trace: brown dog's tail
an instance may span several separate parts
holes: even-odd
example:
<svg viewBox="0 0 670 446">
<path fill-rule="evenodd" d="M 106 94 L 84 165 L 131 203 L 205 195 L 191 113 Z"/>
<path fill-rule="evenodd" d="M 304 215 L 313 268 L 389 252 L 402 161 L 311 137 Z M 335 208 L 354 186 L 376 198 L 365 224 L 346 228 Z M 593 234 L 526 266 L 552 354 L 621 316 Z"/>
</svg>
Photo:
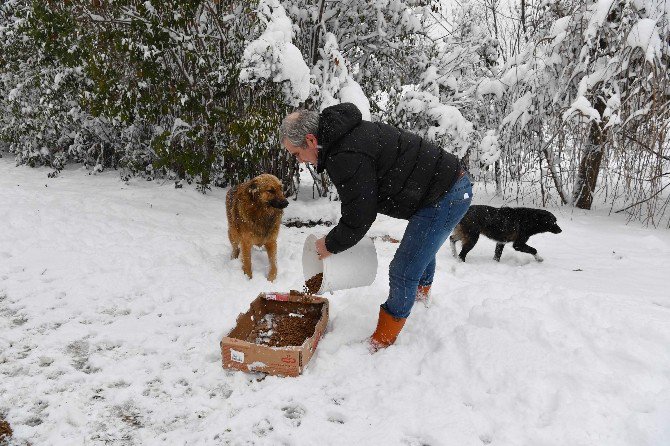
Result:
<svg viewBox="0 0 670 446">
<path fill-rule="evenodd" d="M 230 224 L 230 219 L 234 218 L 233 217 L 233 197 L 237 190 L 237 186 L 234 186 L 229 189 L 226 194 L 226 213 Z"/>
<path fill-rule="evenodd" d="M 226 204 L 227 206 L 231 206 L 233 198 L 233 196 L 235 193 L 237 189 L 237 186 L 233 186 L 227 191 L 226 198 Z"/>
</svg>

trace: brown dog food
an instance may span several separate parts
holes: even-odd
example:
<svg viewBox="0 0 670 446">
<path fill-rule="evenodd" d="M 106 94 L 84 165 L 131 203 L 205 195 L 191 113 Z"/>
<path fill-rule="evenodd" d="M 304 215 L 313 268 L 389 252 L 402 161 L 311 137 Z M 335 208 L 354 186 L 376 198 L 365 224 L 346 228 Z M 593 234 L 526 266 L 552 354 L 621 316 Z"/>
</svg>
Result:
<svg viewBox="0 0 670 446">
<path fill-rule="evenodd" d="M 323 279 L 323 273 L 318 273 L 306 281 L 304 287 L 304 292 L 311 294 L 318 292 L 321 287 Z"/>
<path fill-rule="evenodd" d="M 395 243 L 400 243 L 400 240 L 397 239 L 387 234 L 386 234 L 382 236 L 381 235 L 381 240 L 386 242 Z"/>
<path fill-rule="evenodd" d="M 275 347 L 299 346 L 314 333 L 314 328 L 319 319 L 295 313 L 287 314 L 283 314 L 267 313 L 257 324 L 248 336 L 247 341 L 253 343 Z"/>
</svg>

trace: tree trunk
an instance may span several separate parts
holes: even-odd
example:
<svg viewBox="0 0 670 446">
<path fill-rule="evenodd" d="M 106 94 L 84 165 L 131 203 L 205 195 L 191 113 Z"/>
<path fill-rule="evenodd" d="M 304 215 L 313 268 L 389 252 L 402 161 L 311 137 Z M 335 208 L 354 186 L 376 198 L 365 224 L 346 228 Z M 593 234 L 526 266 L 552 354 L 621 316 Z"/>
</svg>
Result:
<svg viewBox="0 0 670 446">
<path fill-rule="evenodd" d="M 604 152 L 604 145 L 606 138 L 606 131 L 602 128 L 606 123 L 593 121 L 590 127 L 588 140 L 580 162 L 574 196 L 574 202 L 576 207 L 582 209 L 591 209 L 595 189 Z M 606 107 L 605 102 L 598 98 L 594 107 L 598 112 L 601 117 Z"/>
<path fill-rule="evenodd" d="M 550 153 L 548 148 L 544 148 L 543 153 L 548 165 L 548 169 L 560 198 L 562 204 L 568 204 L 567 195 L 565 192 L 563 185 L 560 179 L 560 175 L 557 170 L 553 157 Z"/>
<path fill-rule="evenodd" d="M 496 160 L 494 164 L 494 169 L 495 187 L 496 191 L 495 195 L 498 196 L 502 196 L 502 184 L 501 173 L 500 160 Z"/>
<path fill-rule="evenodd" d="M 320 0 L 319 15 L 317 23 L 313 30 L 311 46 L 310 51 L 310 58 L 313 67 L 318 62 L 319 56 L 318 48 L 319 48 L 320 33 L 322 32 L 323 22 L 323 16 L 325 9 L 326 0 Z"/>
</svg>

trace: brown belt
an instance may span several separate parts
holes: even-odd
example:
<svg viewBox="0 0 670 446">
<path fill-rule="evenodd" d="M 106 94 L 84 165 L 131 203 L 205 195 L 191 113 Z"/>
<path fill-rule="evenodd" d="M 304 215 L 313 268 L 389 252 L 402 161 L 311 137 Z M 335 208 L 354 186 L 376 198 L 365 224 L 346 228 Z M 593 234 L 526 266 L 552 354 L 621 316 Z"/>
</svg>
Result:
<svg viewBox="0 0 670 446">
<path fill-rule="evenodd" d="M 466 172 L 464 169 L 460 169 L 459 173 L 457 175 L 457 180 L 464 176 Z"/>
</svg>

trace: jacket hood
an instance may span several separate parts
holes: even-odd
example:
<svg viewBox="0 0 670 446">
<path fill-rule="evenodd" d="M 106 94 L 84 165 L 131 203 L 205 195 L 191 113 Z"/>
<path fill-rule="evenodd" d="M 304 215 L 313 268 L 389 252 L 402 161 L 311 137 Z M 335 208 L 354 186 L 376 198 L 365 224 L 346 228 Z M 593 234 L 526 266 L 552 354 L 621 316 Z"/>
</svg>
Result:
<svg viewBox="0 0 670 446">
<path fill-rule="evenodd" d="M 342 103 L 325 108 L 320 115 L 317 139 L 318 143 L 321 147 L 318 154 L 317 172 L 322 172 L 325 168 L 324 163 L 330 148 L 354 128 L 359 125 L 362 120 L 362 115 L 358 108 L 352 103 Z"/>
</svg>

